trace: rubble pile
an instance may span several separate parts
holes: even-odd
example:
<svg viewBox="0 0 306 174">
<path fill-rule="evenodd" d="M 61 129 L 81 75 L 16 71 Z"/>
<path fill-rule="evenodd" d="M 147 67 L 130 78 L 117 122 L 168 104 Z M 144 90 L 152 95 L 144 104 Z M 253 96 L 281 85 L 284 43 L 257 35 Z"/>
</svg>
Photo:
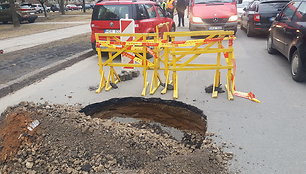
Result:
<svg viewBox="0 0 306 174">
<path fill-rule="evenodd" d="M 23 102 L 16 106 L 7 108 L 2 114 L 0 118 L 0 174 L 4 174 L 25 173 L 29 174 L 54 173 L 82 174 L 89 173 L 128 173 L 132 174 L 139 173 L 176 173 L 197 174 L 201 173 L 210 174 L 226 174 L 230 173 L 228 169 L 229 162 L 233 157 L 233 153 L 226 153 L 214 143 L 211 137 L 213 134 L 207 132 L 205 138 L 196 136 L 189 133 L 185 133 L 183 141 L 178 141 L 166 132 L 162 131 L 157 124 L 149 124 L 144 121 L 133 123 L 120 123 L 109 119 L 93 118 L 80 112 L 81 105 L 70 106 L 66 105 L 37 104 L 28 102 Z M 28 126 L 34 121 L 35 125 L 29 129 Z"/>
</svg>

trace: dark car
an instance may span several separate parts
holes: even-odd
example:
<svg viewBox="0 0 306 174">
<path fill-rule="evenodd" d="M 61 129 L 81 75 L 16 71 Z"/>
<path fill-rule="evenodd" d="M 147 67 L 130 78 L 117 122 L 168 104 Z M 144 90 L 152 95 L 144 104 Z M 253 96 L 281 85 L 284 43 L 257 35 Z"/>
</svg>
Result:
<svg viewBox="0 0 306 174">
<path fill-rule="evenodd" d="M 21 23 L 23 21 L 27 21 L 30 23 L 34 23 L 38 16 L 33 13 L 35 13 L 35 9 L 31 7 L 25 6 L 20 6 L 16 4 L 16 10 L 18 19 Z M 7 23 L 10 21 L 12 21 L 12 16 L 10 6 L 10 4 L 0 4 L 0 22 Z"/>
<path fill-rule="evenodd" d="M 293 1 L 288 4 L 281 13 L 277 16 L 270 29 L 269 35 L 267 41 L 267 49 L 268 53 L 273 54 L 278 51 L 286 57 L 291 63 L 291 70 L 292 78 L 296 81 L 301 82 L 306 80 L 306 0 L 300 1 Z"/>
<path fill-rule="evenodd" d="M 290 0 L 253 0 L 244 10 L 244 12 L 241 17 L 241 28 L 242 30 L 246 30 L 246 33 L 248 37 L 253 36 L 256 34 L 264 34 L 268 33 L 268 31 L 277 14 L 280 12 L 289 1 Z"/>
<path fill-rule="evenodd" d="M 55 12 L 56 11 L 60 11 L 60 5 L 58 4 L 53 4 L 52 6 L 51 4 L 51 9 L 50 7 L 51 11 Z M 69 10 L 64 6 L 64 10 L 67 11 Z"/>
</svg>

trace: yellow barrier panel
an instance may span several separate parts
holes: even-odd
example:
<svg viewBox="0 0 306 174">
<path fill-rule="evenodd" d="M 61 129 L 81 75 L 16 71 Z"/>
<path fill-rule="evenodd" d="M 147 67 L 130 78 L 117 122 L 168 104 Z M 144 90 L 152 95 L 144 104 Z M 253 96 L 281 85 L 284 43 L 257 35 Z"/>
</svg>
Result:
<svg viewBox="0 0 306 174">
<path fill-rule="evenodd" d="M 101 77 L 99 86 L 96 91 L 97 93 L 101 92 L 104 87 L 106 91 L 111 89 L 113 85 L 111 84 L 117 84 L 120 80 L 113 66 L 126 67 L 139 67 L 143 68 L 143 85 L 142 96 L 146 95 L 146 90 L 149 83 L 147 81 L 147 69 L 154 69 L 154 76 L 159 77 L 158 70 L 155 63 L 158 62 L 158 58 L 157 47 L 152 50 L 147 47 L 150 46 L 155 46 L 158 41 L 158 33 L 137 33 L 133 34 L 119 33 L 95 33 L 96 43 L 96 50 L 98 54 L 98 62 L 100 75 Z M 138 64 L 125 64 L 112 61 L 121 54 L 122 54 L 134 61 Z M 160 81 L 156 82 L 154 77 L 152 81 L 150 91 L 156 90 L 160 83 Z M 153 63 L 148 61 L 146 57 L 147 53 L 155 55 Z M 105 73 L 103 67 L 109 66 L 109 72 L 107 80 L 105 77 Z M 108 53 L 108 59 L 103 62 L 102 51 Z M 120 41 L 120 37 L 124 36 L 130 37 L 129 41 Z M 134 52 L 135 56 L 131 54 L 129 54 Z M 147 40 L 147 38 L 151 38 L 151 40 Z"/>
<path fill-rule="evenodd" d="M 173 98 L 178 98 L 178 76 L 177 71 L 205 70 L 215 70 L 212 98 L 216 98 L 219 92 L 215 90 L 220 84 L 220 69 L 227 69 L 228 71 L 226 79 L 227 80 L 226 84 L 228 99 L 231 100 L 233 99 L 234 86 L 234 68 L 233 61 L 234 63 L 233 49 L 232 45 L 235 38 L 233 31 L 199 31 L 197 32 L 170 32 L 164 33 L 164 40 L 171 40 L 172 46 L 165 47 L 165 55 L 162 61 L 165 65 L 165 74 L 166 78 L 165 87 L 162 91 L 162 95 L 167 92 L 167 84 L 172 84 L 174 89 Z M 217 53 L 216 64 L 192 64 L 193 61 L 203 54 L 207 54 L 208 53 Z M 202 36 L 204 35 L 207 37 L 204 39 L 200 39 L 185 41 L 176 41 L 179 37 L 194 36 Z M 226 65 L 221 65 L 222 52 L 226 61 Z M 228 47 L 224 48 L 222 44 L 224 40 L 228 40 Z M 172 79 L 170 79 L 170 70 L 172 73 Z M 204 60 L 204 57 L 199 58 Z M 180 62 L 185 61 L 182 63 Z"/>
<path fill-rule="evenodd" d="M 101 78 L 98 90 L 95 92 L 101 92 L 104 87 L 106 91 L 112 88 L 112 83 L 117 84 L 120 80 L 113 66 L 126 67 L 139 67 L 143 68 L 143 83 L 142 96 L 146 95 L 146 90 L 148 85 L 147 78 L 147 70 L 153 70 L 150 88 L 150 94 L 154 94 L 162 82 L 159 74 L 159 70 L 164 70 L 165 81 L 164 89 L 160 92 L 164 95 L 167 91 L 169 85 L 173 85 L 173 98 L 178 98 L 178 71 L 207 70 L 215 70 L 212 97 L 216 98 L 218 95 L 218 91 L 214 89 L 220 86 L 220 70 L 227 70 L 226 81 L 226 88 L 228 99 L 232 101 L 235 88 L 235 60 L 233 50 L 233 40 L 235 39 L 233 31 L 208 31 L 186 32 L 165 32 L 162 40 L 158 38 L 158 27 L 157 29 L 157 33 L 113 34 L 109 33 L 96 33 L 97 48 L 100 71 Z M 122 54 L 136 62 L 136 64 L 124 64 L 112 61 L 121 54 Z M 202 60 L 205 59 L 204 54 L 210 54 L 215 52 L 216 56 L 216 63 L 212 64 L 204 64 Z M 195 37 L 198 36 L 203 38 L 184 41 L 179 41 L 178 38 L 189 36 Z M 105 73 L 103 69 L 106 65 L 110 67 L 108 78 L 105 78 Z M 108 59 L 103 62 L 102 59 L 102 52 L 108 52 Z M 127 36 L 131 38 L 127 41 L 120 41 L 120 36 Z M 153 62 L 148 61 L 146 55 L 150 53 L 153 57 Z M 197 58 L 202 63 L 193 63 Z M 228 41 L 228 45 L 223 45 L 224 41 Z M 221 61 L 223 56 L 226 61 Z M 135 56 L 131 54 L 129 54 L 134 52 Z"/>
</svg>

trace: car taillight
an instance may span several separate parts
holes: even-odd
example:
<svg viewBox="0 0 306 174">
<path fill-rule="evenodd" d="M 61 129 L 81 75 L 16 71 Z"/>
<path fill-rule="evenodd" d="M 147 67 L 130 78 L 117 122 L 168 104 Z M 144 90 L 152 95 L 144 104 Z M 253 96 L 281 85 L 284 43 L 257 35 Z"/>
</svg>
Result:
<svg viewBox="0 0 306 174">
<path fill-rule="evenodd" d="M 254 21 L 259 22 L 260 22 L 260 14 L 254 14 L 253 19 Z"/>
<path fill-rule="evenodd" d="M 20 11 L 27 11 L 29 9 L 22 9 L 21 7 Z"/>
</svg>

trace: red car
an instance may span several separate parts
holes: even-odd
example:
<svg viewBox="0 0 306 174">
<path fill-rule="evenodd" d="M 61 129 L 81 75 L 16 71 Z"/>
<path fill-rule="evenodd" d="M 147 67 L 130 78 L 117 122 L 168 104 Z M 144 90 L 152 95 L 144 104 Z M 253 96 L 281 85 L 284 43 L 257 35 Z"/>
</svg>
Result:
<svg viewBox="0 0 306 174">
<path fill-rule="evenodd" d="M 239 4 L 243 1 L 241 0 L 189 0 L 191 1 L 189 9 L 189 27 L 190 31 L 213 30 L 233 30 L 236 34 L 237 30 L 238 20 L 237 8 L 236 4 L 239 3 Z"/>
<path fill-rule="evenodd" d="M 171 25 L 165 26 L 159 29 L 160 33 L 171 31 L 175 31 L 175 23 L 171 17 L 156 3 L 151 1 L 106 1 L 97 3 L 94 7 L 92 16 L 91 27 L 92 32 L 91 37 L 92 48 L 95 50 L 95 33 L 105 33 L 109 32 L 113 33 L 120 32 L 120 24 L 119 22 L 121 18 L 126 18 L 127 15 L 129 19 L 135 19 L 135 33 L 152 33 L 156 32 L 156 26 L 162 23 L 168 22 Z"/>
</svg>

